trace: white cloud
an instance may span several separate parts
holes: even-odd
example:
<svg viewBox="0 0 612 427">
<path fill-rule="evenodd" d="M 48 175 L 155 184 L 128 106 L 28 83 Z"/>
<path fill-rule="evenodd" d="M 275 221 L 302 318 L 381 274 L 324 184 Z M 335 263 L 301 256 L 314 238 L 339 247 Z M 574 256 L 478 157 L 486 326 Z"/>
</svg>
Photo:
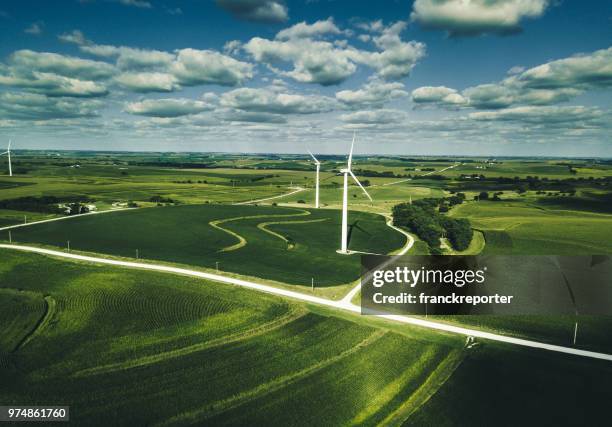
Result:
<svg viewBox="0 0 612 427">
<path fill-rule="evenodd" d="M 75 57 L 46 52 L 37 52 L 29 50 L 18 50 L 9 57 L 9 65 L 15 69 L 19 69 L 24 72 L 33 71 L 52 73 L 67 77 L 89 80 L 105 79 L 111 77 L 115 72 L 115 68 L 108 63 L 83 59 Z"/>
<path fill-rule="evenodd" d="M 341 115 L 340 118 L 343 122 L 353 124 L 364 124 L 368 125 L 377 124 L 384 124 L 399 123 L 407 118 L 407 113 L 401 110 L 379 109 L 380 110 L 360 111 Z"/>
<path fill-rule="evenodd" d="M 335 24 L 331 17 L 326 20 L 321 20 L 317 21 L 312 24 L 308 24 L 305 22 L 301 22 L 290 27 L 282 30 L 276 35 L 276 39 L 280 40 L 284 40 L 300 38 L 311 38 L 328 34 L 341 34 L 342 32 Z"/>
<path fill-rule="evenodd" d="M 40 22 L 36 22 L 34 23 L 33 23 L 24 30 L 25 33 L 33 35 L 38 35 L 42 34 L 43 30 L 42 29 L 43 24 Z"/>
<path fill-rule="evenodd" d="M 150 2 L 142 0 L 119 0 L 119 1 L 122 5 L 135 7 L 140 8 L 144 8 L 148 9 L 153 7 L 152 6 Z"/>
<path fill-rule="evenodd" d="M 52 97 L 78 97 L 85 98 L 106 96 L 108 91 L 105 85 L 90 81 L 79 80 L 50 73 L 33 72 L 25 75 L 15 74 L 4 75 L 0 73 L 0 85 L 20 88 L 32 92 L 43 94 Z"/>
<path fill-rule="evenodd" d="M 612 47 L 587 54 L 583 54 L 549 62 L 527 70 L 517 76 L 518 81 L 525 86 L 531 88 L 552 89 L 572 87 L 578 89 L 592 89 L 597 88 L 612 87 Z"/>
<path fill-rule="evenodd" d="M 202 84 L 217 84 L 227 86 L 234 86 L 242 83 L 253 76 L 253 68 L 252 64 L 240 61 L 214 51 L 208 50 L 199 50 L 189 48 L 178 51 L 176 60 L 172 64 L 169 71 L 177 78 L 180 84 L 187 86 L 192 86 Z"/>
<path fill-rule="evenodd" d="M 179 89 L 180 87 L 175 76 L 167 73 L 153 72 L 139 72 L 135 73 L 123 73 L 115 77 L 115 81 L 123 88 L 136 92 L 144 93 L 151 92 L 170 92 Z"/>
<path fill-rule="evenodd" d="M 272 23 L 285 22 L 288 18 L 288 10 L 283 1 L 275 0 L 216 0 L 217 5 L 226 10 L 237 18 L 257 22 Z"/>
<path fill-rule="evenodd" d="M 199 50 L 190 48 L 180 49 L 172 53 L 156 50 L 140 49 L 124 46 L 98 45 L 88 40 L 78 29 L 69 33 L 61 35 L 60 40 L 77 44 L 82 51 L 97 56 L 108 58 L 116 58 L 116 66 L 126 72 L 117 80 L 126 88 L 133 88 L 137 91 L 148 91 L 145 87 L 150 86 L 152 91 L 158 88 L 163 91 L 179 89 L 183 86 L 192 86 L 204 84 L 217 84 L 225 86 L 234 86 L 242 83 L 253 76 L 253 67 L 250 63 L 239 61 L 231 57 L 212 50 Z M 238 48 L 240 42 L 234 41 L 227 44 L 226 48 L 234 50 Z M 149 86 L 141 79 L 147 76 L 155 77 Z"/>
<path fill-rule="evenodd" d="M 361 88 L 356 90 L 344 90 L 336 93 L 336 99 L 350 107 L 355 108 L 377 108 L 382 107 L 387 102 L 409 95 L 404 89 L 404 85 L 398 82 L 390 83 L 381 82 L 375 80 L 365 85 Z"/>
<path fill-rule="evenodd" d="M 418 22 L 425 27 L 444 30 L 453 36 L 477 35 L 487 33 L 507 34 L 519 31 L 521 21 L 526 18 L 536 18 L 542 15 L 550 4 L 549 0 L 415 0 L 411 15 L 411 19 Z"/>
<path fill-rule="evenodd" d="M 25 120 L 46 120 L 89 117 L 93 117 L 98 115 L 97 111 L 101 105 L 99 102 L 90 100 L 76 100 L 68 98 L 51 98 L 43 95 L 22 93 L 2 92 L 0 95 L 0 115 L 6 119 Z"/>
<path fill-rule="evenodd" d="M 240 88 L 223 94 L 221 98 L 221 106 L 243 111 L 262 112 L 278 114 L 311 114 L 332 111 L 335 105 L 334 100 L 323 96 L 315 95 L 306 95 L 283 93 L 268 89 Z"/>
<path fill-rule="evenodd" d="M 212 107 L 205 102 L 181 98 L 172 98 L 168 99 L 149 99 L 137 102 L 133 102 L 126 104 L 125 111 L 131 114 L 141 115 L 155 117 L 163 117 L 167 118 L 176 117 L 199 113 L 203 111 L 210 110 Z"/>
<path fill-rule="evenodd" d="M 443 86 L 438 86 L 434 87 L 430 86 L 426 86 L 414 89 L 411 96 L 414 103 L 420 105 L 435 105 L 451 107 L 458 107 L 466 104 L 467 100 L 454 89 Z"/>
<path fill-rule="evenodd" d="M 523 122 L 540 125 L 566 125 L 570 127 L 579 126 L 601 118 L 603 114 L 598 108 L 579 106 L 524 106 L 492 111 L 483 111 L 470 113 L 469 118 L 481 121 L 511 121 Z"/>
<path fill-rule="evenodd" d="M 328 41 L 316 40 L 309 38 L 292 38 L 285 40 L 270 40 L 258 37 L 253 38 L 243 47 L 256 61 L 266 63 L 276 72 L 303 83 L 317 83 L 325 86 L 339 84 L 356 72 L 358 64 L 365 65 L 376 70 L 379 76 L 385 79 L 394 80 L 408 76 L 413 67 L 425 54 L 425 45 L 415 41 L 405 42 L 400 39 L 399 35 L 405 27 L 405 23 L 399 22 L 382 29 L 380 34 L 374 38 L 378 51 L 360 50 L 343 43 L 337 44 Z M 279 68 L 285 63 L 291 63 L 294 68 L 287 70 Z"/>
</svg>

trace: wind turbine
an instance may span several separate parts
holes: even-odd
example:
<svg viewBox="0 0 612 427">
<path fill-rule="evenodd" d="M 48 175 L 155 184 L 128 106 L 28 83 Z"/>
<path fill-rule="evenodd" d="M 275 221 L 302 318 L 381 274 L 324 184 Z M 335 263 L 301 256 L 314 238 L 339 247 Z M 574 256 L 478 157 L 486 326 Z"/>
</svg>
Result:
<svg viewBox="0 0 612 427">
<path fill-rule="evenodd" d="M 354 133 L 346 168 L 339 171 L 344 175 L 343 199 L 342 212 L 342 221 L 341 248 L 339 252 L 344 254 L 348 253 L 347 247 L 348 245 L 348 176 L 350 175 L 371 201 L 373 200 L 368 193 L 351 170 L 352 158 L 355 139 L 355 135 Z"/>
<path fill-rule="evenodd" d="M 9 139 L 7 151 L 2 153 L 0 153 L 0 157 L 1 156 L 6 154 L 8 156 L 8 160 L 9 176 L 13 177 L 12 176 L 12 172 L 11 157 L 10 147 L 11 145 L 11 141 Z"/>
<path fill-rule="evenodd" d="M 308 149 L 308 151 L 310 155 L 313 159 L 316 166 L 316 180 L 315 199 L 315 208 L 319 208 L 319 180 L 320 166 L 321 164 L 315 156 Z"/>
</svg>

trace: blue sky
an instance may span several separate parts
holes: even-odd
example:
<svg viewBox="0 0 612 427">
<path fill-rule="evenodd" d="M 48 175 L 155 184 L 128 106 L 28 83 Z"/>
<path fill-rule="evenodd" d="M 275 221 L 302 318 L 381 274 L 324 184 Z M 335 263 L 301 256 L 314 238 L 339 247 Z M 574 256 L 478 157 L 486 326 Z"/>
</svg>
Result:
<svg viewBox="0 0 612 427">
<path fill-rule="evenodd" d="M 0 134 L 22 148 L 268 152 L 304 152 L 306 148 L 323 153 L 344 152 L 353 132 L 357 132 L 359 153 L 395 154 L 612 156 L 611 94 L 612 82 L 612 3 L 600 1 L 514 0 L 316 1 L 244 0 L 190 1 L 102 0 L 26 1 L 3 1 L 0 5 Z"/>
</svg>

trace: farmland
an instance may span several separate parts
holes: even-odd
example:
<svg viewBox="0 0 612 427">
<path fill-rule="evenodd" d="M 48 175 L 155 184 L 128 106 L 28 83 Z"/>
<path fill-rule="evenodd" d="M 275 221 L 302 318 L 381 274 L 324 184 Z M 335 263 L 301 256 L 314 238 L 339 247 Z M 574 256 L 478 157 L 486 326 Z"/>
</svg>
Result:
<svg viewBox="0 0 612 427">
<path fill-rule="evenodd" d="M 317 286 L 339 285 L 357 280 L 360 272 L 358 255 L 341 255 L 336 253 L 340 238 L 340 211 L 272 207 L 211 205 L 186 205 L 182 206 L 159 207 L 75 218 L 68 221 L 58 221 L 12 230 L 13 241 L 44 244 L 64 247 L 69 240 L 72 249 L 133 258 L 137 249 L 143 258 L 180 263 L 216 269 L 218 261 L 220 270 L 293 284 L 310 285 L 313 277 Z M 405 242 L 405 236 L 386 226 L 383 216 L 360 212 L 350 214 L 351 234 L 349 249 L 357 251 L 387 253 L 402 247 Z"/>
<path fill-rule="evenodd" d="M 153 422 L 175 424 L 238 422 L 241 417 L 262 420 L 271 413 L 265 408 L 272 406 L 292 418 L 285 420 L 294 425 L 308 425 L 315 415 L 309 409 L 318 401 L 327 402 L 318 409 L 318 414 L 343 425 L 357 419 L 361 423 L 372 425 L 402 410 L 407 398 L 416 391 L 431 393 L 433 385 L 425 381 L 441 367 L 444 379 L 461 358 L 460 340 L 431 338 L 432 334 L 422 331 L 417 339 L 375 326 L 310 311 L 307 307 L 262 294 L 199 280 L 65 262 L 2 251 L 0 307 L 19 307 L 9 312 L 16 319 L 4 326 L 0 346 L 0 375 L 8 386 L 0 389 L 0 399 L 7 404 L 30 403 L 59 404 L 71 402 L 71 420 L 100 425 L 123 423 L 149 424 Z M 398 376 L 395 367 L 404 365 L 412 367 Z"/>
</svg>

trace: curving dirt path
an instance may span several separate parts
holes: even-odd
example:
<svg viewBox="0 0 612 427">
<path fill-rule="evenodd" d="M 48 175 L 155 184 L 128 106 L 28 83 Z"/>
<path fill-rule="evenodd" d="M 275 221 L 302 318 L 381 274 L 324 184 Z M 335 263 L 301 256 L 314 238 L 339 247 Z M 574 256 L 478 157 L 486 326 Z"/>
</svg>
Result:
<svg viewBox="0 0 612 427">
<path fill-rule="evenodd" d="M 220 226 L 224 223 L 246 219 L 269 218 L 281 218 L 312 215 L 309 211 L 304 210 L 300 210 L 301 212 L 294 214 L 273 214 L 259 215 L 243 216 L 224 219 L 210 221 L 209 225 L 219 230 L 229 234 L 236 238 L 238 241 L 236 244 L 228 246 L 219 250 L 219 252 L 227 252 L 236 250 L 246 246 L 247 240 L 239 234 L 227 228 Z"/>
</svg>

